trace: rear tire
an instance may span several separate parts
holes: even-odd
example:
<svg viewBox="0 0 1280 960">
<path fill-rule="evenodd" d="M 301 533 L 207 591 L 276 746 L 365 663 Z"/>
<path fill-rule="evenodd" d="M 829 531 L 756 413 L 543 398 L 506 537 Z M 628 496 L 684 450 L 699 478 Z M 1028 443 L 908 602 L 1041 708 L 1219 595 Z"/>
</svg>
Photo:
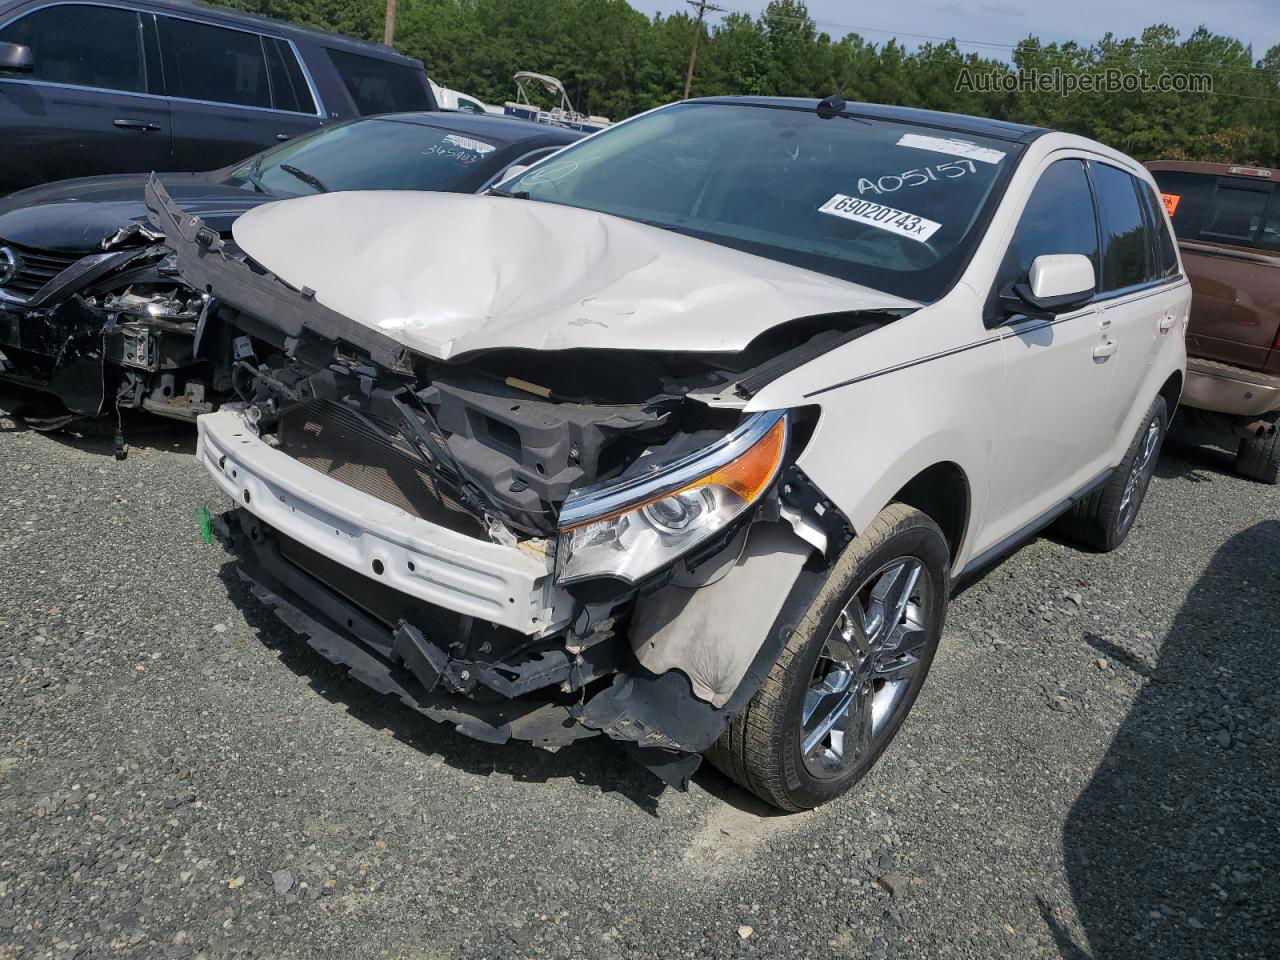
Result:
<svg viewBox="0 0 1280 960">
<path fill-rule="evenodd" d="M 895 503 L 884 509 L 839 557 L 757 693 L 705 755 L 719 770 L 766 802 L 786 812 L 811 809 L 844 794 L 866 774 L 895 736 L 923 685 L 938 645 L 948 603 L 950 553 L 944 534 L 928 516 L 916 509 Z"/>
<path fill-rule="evenodd" d="M 1167 409 L 1163 397 L 1156 397 L 1118 467 L 1101 487 L 1077 503 L 1057 521 L 1055 528 L 1061 535 L 1086 547 L 1101 552 L 1109 552 L 1120 546 L 1131 531 L 1149 486 L 1167 429 Z"/>
<path fill-rule="evenodd" d="M 1236 460 L 1236 470 L 1238 474 L 1249 479 L 1272 485 L 1280 483 L 1280 429 L 1266 437 L 1258 439 L 1240 439 Z"/>
</svg>

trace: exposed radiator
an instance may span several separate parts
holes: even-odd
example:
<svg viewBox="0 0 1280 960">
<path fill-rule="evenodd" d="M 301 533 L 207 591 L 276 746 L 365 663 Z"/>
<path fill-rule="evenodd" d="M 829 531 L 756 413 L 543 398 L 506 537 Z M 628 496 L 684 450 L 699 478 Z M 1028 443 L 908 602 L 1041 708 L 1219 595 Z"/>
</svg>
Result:
<svg viewBox="0 0 1280 960">
<path fill-rule="evenodd" d="M 333 401 L 317 400 L 285 413 L 280 420 L 277 432 L 280 450 L 304 464 L 353 488 L 443 527 L 481 539 L 488 539 L 482 522 L 464 506 L 439 490 L 431 473 L 400 438 L 390 440 L 368 425 L 354 412 Z"/>
</svg>

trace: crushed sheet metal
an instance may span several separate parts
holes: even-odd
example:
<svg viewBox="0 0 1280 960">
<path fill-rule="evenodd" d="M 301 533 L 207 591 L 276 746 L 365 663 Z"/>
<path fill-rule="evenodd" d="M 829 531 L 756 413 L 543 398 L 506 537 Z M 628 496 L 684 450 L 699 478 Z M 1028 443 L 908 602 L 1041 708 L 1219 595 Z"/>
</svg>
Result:
<svg viewBox="0 0 1280 960">
<path fill-rule="evenodd" d="M 911 308 L 919 304 L 820 274 L 609 215 L 552 204 L 489 196 L 374 191 L 323 194 L 259 206 L 237 220 L 232 231 L 238 247 L 293 288 L 314 290 L 316 302 L 411 349 L 441 359 L 477 350 L 494 348 L 737 351 L 766 330 L 797 317 L 851 311 Z"/>
<path fill-rule="evenodd" d="M 313 650 L 348 673 L 352 678 L 380 694 L 394 697 L 431 720 L 452 726 L 459 733 L 491 744 L 502 744 L 513 738 L 530 741 L 544 747 L 558 747 L 591 735 L 595 732 L 572 722 L 567 709 L 549 704 L 506 708 L 503 704 L 491 705 L 482 717 L 475 714 L 476 707 L 469 700 L 452 704 L 443 698 L 433 698 L 420 688 L 406 685 L 403 674 L 385 660 L 372 654 L 360 644 L 327 627 L 268 588 L 243 566 L 238 571 L 256 597 L 288 628 L 302 637 Z"/>
</svg>

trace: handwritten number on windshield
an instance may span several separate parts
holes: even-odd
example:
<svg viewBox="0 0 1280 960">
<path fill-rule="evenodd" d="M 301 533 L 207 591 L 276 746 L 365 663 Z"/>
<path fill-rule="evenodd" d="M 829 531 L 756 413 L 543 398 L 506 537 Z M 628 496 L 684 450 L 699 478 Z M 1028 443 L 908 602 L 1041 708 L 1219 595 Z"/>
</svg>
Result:
<svg viewBox="0 0 1280 960">
<path fill-rule="evenodd" d="M 943 180 L 954 179 L 977 172 L 973 160 L 961 159 L 942 163 L 931 167 L 907 170 L 895 175 L 884 175 L 873 181 L 864 177 L 858 180 L 858 191 L 860 196 L 868 192 L 872 192 L 878 195 L 895 192 L 904 187 L 917 187 Z"/>
</svg>

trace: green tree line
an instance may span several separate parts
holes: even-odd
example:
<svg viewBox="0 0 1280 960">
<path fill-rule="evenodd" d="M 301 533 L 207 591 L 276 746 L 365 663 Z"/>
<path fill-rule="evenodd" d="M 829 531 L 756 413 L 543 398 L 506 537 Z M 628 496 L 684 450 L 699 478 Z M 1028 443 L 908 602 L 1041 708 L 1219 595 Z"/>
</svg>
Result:
<svg viewBox="0 0 1280 960">
<path fill-rule="evenodd" d="M 1149 26 L 1139 37 L 1119 38 L 1109 33 L 1088 46 L 1073 42 L 1044 44 L 1030 35 L 1002 59 L 961 50 L 954 40 L 908 48 L 895 40 L 874 44 L 854 32 L 838 38 L 820 31 L 800 0 L 773 0 L 759 17 L 737 12 L 703 25 L 691 96 L 736 94 L 821 97 L 833 93 L 855 100 L 951 111 L 1048 126 L 1094 137 L 1144 160 L 1162 156 L 1280 166 L 1280 44 L 1257 59 L 1242 41 L 1201 28 L 1184 37 L 1169 25 Z M 400 51 L 423 61 L 434 81 L 498 104 L 513 97 L 511 74 L 522 69 L 558 75 L 578 109 L 616 119 L 680 98 L 696 21 L 684 13 L 649 18 L 622 0 L 399 0 L 394 44 Z M 223 0 L 241 9 L 371 40 L 382 40 L 385 0 Z M 1056 70 L 1077 76 L 1144 72 L 1151 83 L 1177 75 L 1209 76 L 1213 92 L 1041 92 L 978 79 Z"/>
</svg>

